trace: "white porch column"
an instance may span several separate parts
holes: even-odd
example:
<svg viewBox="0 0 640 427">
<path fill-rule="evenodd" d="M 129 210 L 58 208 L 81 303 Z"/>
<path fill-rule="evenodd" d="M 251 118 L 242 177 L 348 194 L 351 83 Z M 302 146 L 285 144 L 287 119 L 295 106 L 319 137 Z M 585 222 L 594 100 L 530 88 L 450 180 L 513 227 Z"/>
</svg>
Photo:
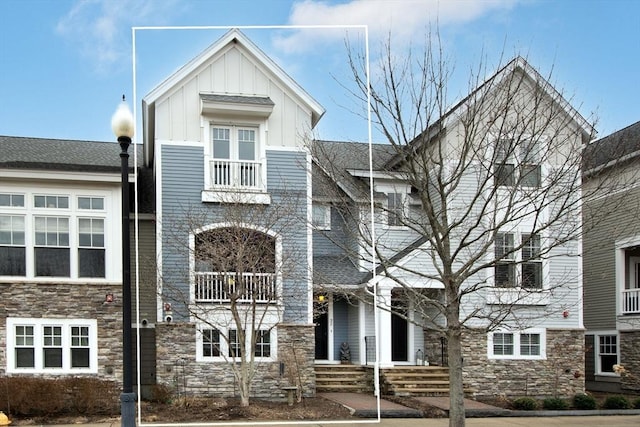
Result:
<svg viewBox="0 0 640 427">
<path fill-rule="evenodd" d="M 388 367 L 393 366 L 392 357 L 391 314 L 389 310 L 391 306 L 391 288 L 384 286 L 379 286 L 378 291 L 378 326 L 377 337 L 379 349 L 379 362 L 381 367 Z"/>
</svg>

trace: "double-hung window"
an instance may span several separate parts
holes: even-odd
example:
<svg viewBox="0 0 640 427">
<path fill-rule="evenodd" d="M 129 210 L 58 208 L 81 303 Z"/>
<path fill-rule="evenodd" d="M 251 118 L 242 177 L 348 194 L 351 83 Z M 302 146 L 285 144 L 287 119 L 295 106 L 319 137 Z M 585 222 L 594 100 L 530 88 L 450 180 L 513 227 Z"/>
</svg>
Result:
<svg viewBox="0 0 640 427">
<path fill-rule="evenodd" d="M 258 149 L 258 127 L 222 126 L 215 126 L 211 127 L 212 157 L 210 168 L 210 182 L 213 187 L 242 189 L 256 189 L 262 187 L 262 180 L 260 163 L 256 161 Z"/>
<path fill-rule="evenodd" d="M 521 331 L 500 331 L 488 333 L 488 354 L 489 358 L 500 359 L 541 359 L 545 357 L 546 347 L 546 334 L 544 330 L 540 329 Z"/>
<path fill-rule="evenodd" d="M 532 234 L 497 233 L 495 239 L 495 252 L 494 283 L 496 287 L 504 288 L 519 287 L 530 289 L 542 289 L 542 261 L 539 256 L 540 250 L 540 235 Z M 519 250 L 515 250 L 517 244 L 522 248 Z"/>
<path fill-rule="evenodd" d="M 203 362 L 213 362 L 222 361 L 228 358 L 242 357 L 241 335 L 245 340 L 247 352 L 252 353 L 255 358 L 272 358 L 275 354 L 275 339 L 273 329 L 262 329 L 256 330 L 254 336 L 255 344 L 251 345 L 251 335 L 235 329 L 217 329 L 207 325 L 199 330 L 196 353 L 196 360 Z"/>
<path fill-rule="evenodd" d="M 618 362 L 618 354 L 617 335 L 600 335 L 598 338 L 597 350 L 598 364 L 598 371 L 602 373 L 614 374 L 614 367 Z"/>
<path fill-rule="evenodd" d="M 15 276 L 23 276 L 26 274 L 25 245 L 25 215 L 16 215 L 0 214 L 0 275 Z"/>
<path fill-rule="evenodd" d="M 70 277 L 70 261 L 69 218 L 58 216 L 35 216 L 34 220 L 35 246 L 34 250 L 35 266 L 35 276 Z"/>
<path fill-rule="evenodd" d="M 49 373 L 53 374 L 80 373 L 97 373 L 97 321 L 93 319 L 51 319 L 7 318 L 7 369 L 9 373 Z"/>
<path fill-rule="evenodd" d="M 495 287 L 516 287 L 515 268 L 514 237 L 514 233 L 497 233 L 495 240 L 495 256 L 496 260 L 495 271 Z"/>
<path fill-rule="evenodd" d="M 505 138 L 497 140 L 495 149 L 493 173 L 496 186 L 515 186 L 522 187 L 537 188 L 541 186 L 542 177 L 538 142 L 532 139 L 522 139 L 517 141 L 513 139 Z"/>
<path fill-rule="evenodd" d="M 387 225 L 392 226 L 402 226 L 404 223 L 405 213 L 404 198 L 404 194 L 396 192 L 391 192 L 387 194 Z"/>
</svg>

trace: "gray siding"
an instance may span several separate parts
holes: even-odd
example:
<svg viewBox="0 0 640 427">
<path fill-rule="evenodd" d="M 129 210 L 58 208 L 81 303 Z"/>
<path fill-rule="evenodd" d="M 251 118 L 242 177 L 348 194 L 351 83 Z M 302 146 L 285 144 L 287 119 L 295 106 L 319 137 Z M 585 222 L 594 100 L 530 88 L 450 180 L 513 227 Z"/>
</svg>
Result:
<svg viewBox="0 0 640 427">
<path fill-rule="evenodd" d="M 202 203 L 201 195 L 204 185 L 204 154 L 203 147 L 162 145 L 162 191 L 163 289 L 172 295 L 176 301 L 186 301 L 189 291 L 188 268 L 189 262 L 188 245 L 189 229 L 185 220 L 196 214 L 202 226 L 226 221 L 225 212 L 226 206 L 216 203 Z M 267 188 L 272 200 L 267 209 L 265 222 L 253 224 L 263 228 L 270 228 L 282 237 L 284 322 L 306 323 L 308 310 L 307 284 L 308 280 L 307 253 L 306 198 L 307 178 L 304 152 L 280 151 L 267 151 Z M 174 306 L 174 318 L 185 321 L 187 312 Z M 253 205 L 245 205 L 243 217 L 251 219 Z M 256 222 L 260 219 L 256 214 Z"/>
<path fill-rule="evenodd" d="M 151 220 L 139 220 L 138 242 L 139 276 L 139 305 L 140 311 L 139 315 L 140 319 L 146 319 L 153 324 L 156 318 L 157 285 L 156 281 L 157 277 L 155 245 L 155 222 Z M 135 220 L 131 225 L 131 275 L 132 283 L 135 287 L 136 272 L 135 259 Z M 135 293 L 133 299 L 133 312 L 135 317 Z"/>
<path fill-rule="evenodd" d="M 585 327 L 589 330 L 597 330 L 616 329 L 616 308 L 615 304 L 616 296 L 615 241 L 636 235 L 638 231 L 637 221 L 640 196 L 640 188 L 637 188 L 603 199 L 586 203 L 584 209 L 584 218 L 585 234 L 583 244 L 584 304 L 584 319 Z M 604 218 L 602 212 L 607 212 Z"/>
<path fill-rule="evenodd" d="M 336 298 L 333 305 L 334 343 L 334 360 L 340 360 L 340 347 L 343 342 L 349 342 L 348 334 L 349 316 L 349 306 L 346 300 L 340 298 Z M 353 351 L 354 346 L 350 344 L 352 355 L 351 361 L 355 361 Z"/>
</svg>

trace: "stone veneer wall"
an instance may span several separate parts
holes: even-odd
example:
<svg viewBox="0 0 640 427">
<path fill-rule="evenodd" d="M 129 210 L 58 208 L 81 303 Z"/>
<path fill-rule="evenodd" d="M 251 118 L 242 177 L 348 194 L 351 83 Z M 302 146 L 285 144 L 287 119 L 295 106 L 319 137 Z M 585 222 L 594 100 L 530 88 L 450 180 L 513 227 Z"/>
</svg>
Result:
<svg viewBox="0 0 640 427">
<path fill-rule="evenodd" d="M 122 375 L 122 311 L 121 284 L 115 284 L 19 283 L 1 283 L 0 288 L 2 299 L 0 306 L 0 375 L 4 375 L 6 371 L 6 318 L 53 318 L 66 319 L 77 318 L 97 320 L 98 346 L 98 378 L 121 381 Z M 113 293 L 115 300 L 111 303 L 105 303 L 106 293 Z"/>
<path fill-rule="evenodd" d="M 640 391 L 640 331 L 631 331 L 627 332 L 620 332 L 620 364 L 624 367 L 625 372 L 621 374 L 621 388 L 624 390 L 628 390 L 637 392 Z"/>
<path fill-rule="evenodd" d="M 541 397 L 570 397 L 577 393 L 584 392 L 585 387 L 584 376 L 584 330 L 555 330 L 547 329 L 546 334 L 546 360 L 499 360 L 487 358 L 487 336 L 485 332 L 470 331 L 465 334 L 463 348 L 463 375 L 465 384 L 474 389 L 476 397 L 497 397 L 501 396 L 514 397 L 522 396 Z"/>
<path fill-rule="evenodd" d="M 195 325 L 190 323 L 156 324 L 157 362 L 157 383 L 169 386 L 175 393 L 194 394 L 203 394 L 212 396 L 227 397 L 238 395 L 237 385 L 233 374 L 227 362 L 196 362 L 195 356 L 196 330 Z M 279 324 L 278 329 L 278 358 L 275 362 L 257 363 L 257 371 L 253 380 L 252 397 L 272 399 L 287 397 L 282 387 L 293 385 L 300 381 L 305 395 L 315 395 L 314 356 L 314 334 L 313 325 Z M 284 368 L 281 376 L 281 362 Z"/>
</svg>

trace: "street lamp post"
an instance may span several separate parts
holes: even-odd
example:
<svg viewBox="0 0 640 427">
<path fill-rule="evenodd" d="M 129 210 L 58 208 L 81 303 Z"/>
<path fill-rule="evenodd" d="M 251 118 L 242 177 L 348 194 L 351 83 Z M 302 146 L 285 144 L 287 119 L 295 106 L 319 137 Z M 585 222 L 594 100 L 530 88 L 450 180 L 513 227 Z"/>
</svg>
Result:
<svg viewBox="0 0 640 427">
<path fill-rule="evenodd" d="M 121 427 L 135 427 L 135 406 L 136 396 L 133 390 L 132 335 L 130 257 L 129 199 L 128 164 L 128 148 L 131 143 L 134 132 L 134 119 L 123 94 L 122 102 L 113 115 L 111 123 L 113 131 L 121 148 L 121 182 L 122 204 L 122 299 L 123 379 L 123 389 L 121 395 Z"/>
</svg>

